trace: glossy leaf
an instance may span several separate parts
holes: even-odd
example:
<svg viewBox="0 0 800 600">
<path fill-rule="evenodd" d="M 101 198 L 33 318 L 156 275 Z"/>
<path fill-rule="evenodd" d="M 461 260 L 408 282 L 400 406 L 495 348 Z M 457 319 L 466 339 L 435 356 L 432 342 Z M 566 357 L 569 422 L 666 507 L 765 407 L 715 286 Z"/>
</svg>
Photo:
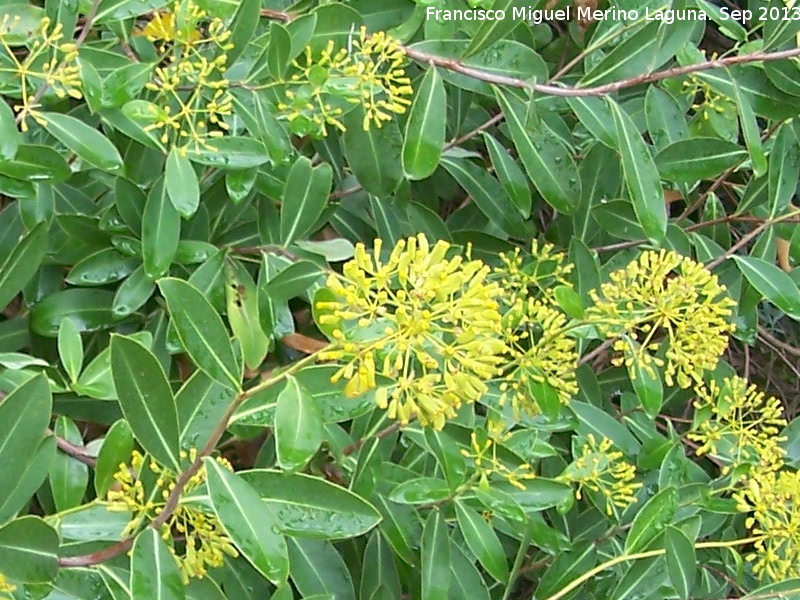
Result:
<svg viewBox="0 0 800 600">
<path fill-rule="evenodd" d="M 234 262 L 228 261 L 225 265 L 227 317 L 229 325 L 240 345 L 246 367 L 252 370 L 259 368 L 270 348 L 270 340 L 261 327 L 259 316 L 258 293 L 255 284 L 246 269 L 238 261 Z"/>
<path fill-rule="evenodd" d="M 18 146 L 22 143 L 22 136 L 17 127 L 14 114 L 10 106 L 6 103 L 0 103 L 0 160 L 13 160 L 16 154 Z"/>
<path fill-rule="evenodd" d="M 131 273 L 117 289 L 113 299 L 111 310 L 115 317 L 119 319 L 126 317 L 136 311 L 144 305 L 152 295 L 155 289 L 155 282 L 145 273 L 144 266 L 141 265 L 135 269 Z"/>
<path fill-rule="evenodd" d="M 527 110 L 522 101 L 512 94 L 504 92 L 496 87 L 495 94 L 503 112 L 514 143 L 530 180 L 545 200 L 557 210 L 565 214 L 574 213 L 581 194 L 580 183 L 576 166 L 566 147 L 554 134 L 541 130 L 531 132 L 526 125 Z"/>
<path fill-rule="evenodd" d="M 686 182 L 715 177 L 736 164 L 747 156 L 747 152 L 737 144 L 717 138 L 706 137 L 700 138 L 696 137 L 675 142 L 663 148 L 655 158 L 655 163 L 661 176 L 670 181 Z"/>
<path fill-rule="evenodd" d="M 163 180 L 159 180 L 154 186 L 149 195 L 143 211 L 141 236 L 142 244 L 142 254 L 145 272 L 148 277 L 155 279 L 167 273 L 177 251 L 181 227 L 179 214 L 168 197 L 167 188 Z"/>
<path fill-rule="evenodd" d="M 302 468 L 316 452 L 322 442 L 324 433 L 322 415 L 312 395 L 293 376 L 289 376 L 283 389 L 278 396 L 275 411 L 275 423 L 274 430 L 278 464 L 285 470 L 291 472 Z"/>
<path fill-rule="evenodd" d="M 59 541 L 55 530 L 38 517 L 24 516 L 0 527 L 0 563 L 3 567 L 3 574 L 22 583 L 47 583 L 55 579 L 58 569 L 58 555 Z"/>
<path fill-rule="evenodd" d="M 24 144 L 20 144 L 13 159 L 7 160 L 0 160 L 0 174 L 15 179 L 32 182 L 56 184 L 70 178 L 70 169 L 68 163 L 54 150 L 45 146 Z"/>
<path fill-rule="evenodd" d="M 184 600 L 186 595 L 179 568 L 175 558 L 167 545 L 156 530 L 147 526 L 137 537 L 133 546 L 131 559 L 130 589 L 132 598 L 149 598 L 159 600 Z"/>
<path fill-rule="evenodd" d="M 112 335 L 110 346 L 111 369 L 120 406 L 138 441 L 157 461 L 169 467 L 176 472 L 180 471 L 177 412 L 174 398 L 168 381 L 156 357 L 142 344 L 130 338 L 117 335 Z"/>
<path fill-rule="evenodd" d="M 790 276 L 774 265 L 755 257 L 734 255 L 733 258 L 743 275 L 760 294 L 778 307 L 793 319 L 800 320 L 800 292 L 797 285 Z"/>
<path fill-rule="evenodd" d="M 523 218 L 527 218 L 530 214 L 532 206 L 532 198 L 527 180 L 521 168 L 504 147 L 491 135 L 484 133 L 483 138 L 488 148 L 494 170 L 503 188 L 514 203 Z"/>
<path fill-rule="evenodd" d="M 444 83 L 436 67 L 429 67 L 417 89 L 406 124 L 402 152 L 402 162 L 406 177 L 413 180 L 424 179 L 430 176 L 437 168 L 444 144 L 446 118 L 445 120 L 446 100 Z"/>
<path fill-rule="evenodd" d="M 58 511 L 64 511 L 79 506 L 82 502 L 88 482 L 88 468 L 86 464 L 60 451 L 56 456 L 50 470 L 49 479 L 54 501 Z M 56 421 L 54 430 L 56 435 L 78 447 L 84 447 L 82 436 L 75 423 L 67 417 L 61 416 Z"/>
<path fill-rule="evenodd" d="M 456 501 L 455 506 L 458 525 L 470 550 L 489 574 L 501 583 L 508 583 L 509 573 L 504 551 L 499 539 L 493 529 L 482 516 L 462 502 Z"/>
<path fill-rule="evenodd" d="M 113 476 L 119 468 L 120 464 L 129 462 L 134 443 L 133 433 L 130 426 L 126 420 L 120 419 L 113 424 L 106 433 L 103 443 L 98 453 L 94 476 L 94 487 L 98 497 L 104 497 L 114 482 Z"/>
<path fill-rule="evenodd" d="M 446 600 L 451 580 L 450 561 L 450 542 L 445 519 L 439 510 L 431 510 L 424 526 L 421 543 L 421 579 L 422 597 L 428 600 Z"/>
<path fill-rule="evenodd" d="M 178 148 L 173 147 L 166 159 L 164 181 L 169 199 L 175 210 L 185 219 L 189 218 L 196 212 L 200 199 L 200 190 L 197 175 L 189 159 L 178 149 Z"/>
<path fill-rule="evenodd" d="M 386 196 L 396 189 L 404 177 L 402 158 L 403 137 L 396 122 L 392 121 L 379 128 L 371 127 L 365 131 L 362 126 L 363 111 L 356 109 L 347 115 L 345 122 L 346 130 L 343 135 L 345 157 L 353 173 L 365 190 L 380 197 Z"/>
<path fill-rule="evenodd" d="M 625 541 L 625 550 L 629 555 L 643 550 L 658 536 L 662 534 L 666 525 L 670 523 L 678 506 L 678 491 L 673 487 L 667 487 L 660 491 L 646 502 L 637 513 L 632 524 Z"/>
<path fill-rule="evenodd" d="M 16 243 L 8 254 L 0 260 L 0 307 L 5 308 L 17 293 L 24 287 L 37 271 L 47 251 L 48 223 L 40 223 Z"/>
<path fill-rule="evenodd" d="M 346 564 L 339 552 L 330 543 L 325 541 L 296 538 L 288 538 L 288 548 L 292 580 L 305 599 L 314 596 L 328 596 L 337 600 L 355 600 L 355 595 L 352 579 Z"/>
<path fill-rule="evenodd" d="M 85 162 L 100 169 L 113 172 L 120 171 L 123 167 L 123 161 L 116 147 L 103 135 L 97 130 L 89 126 L 82 121 L 66 114 L 51 112 L 45 112 L 40 115 L 45 121 L 44 128 Z"/>
<path fill-rule="evenodd" d="M 158 285 L 162 294 L 166 300 L 170 315 L 180 342 L 194 363 L 213 379 L 234 389 L 240 389 L 241 368 L 236 359 L 227 333 L 220 317 L 203 294 L 197 288 L 185 281 L 173 278 L 160 279 Z"/>
<path fill-rule="evenodd" d="M 318 220 L 326 206 L 332 180 L 332 169 L 326 162 L 313 168 L 310 159 L 301 156 L 294 164 L 289 173 L 284 191 L 280 220 L 280 232 L 283 243 L 288 244 L 310 232 Z"/>
<path fill-rule="evenodd" d="M 279 522 L 269 509 L 265 510 L 256 491 L 240 477 L 224 468 L 215 460 L 208 458 L 203 460 L 207 470 L 209 495 L 215 512 L 227 533 L 240 551 L 256 569 L 275 585 L 285 581 L 289 571 L 288 551 L 286 541 L 280 530 Z"/>
<path fill-rule="evenodd" d="M 658 172 L 647 146 L 636 129 L 630 117 L 612 100 L 605 98 L 613 113 L 622 163 L 625 182 L 638 220 L 649 239 L 658 244 L 665 238 L 667 222 L 666 207 Z"/>
<path fill-rule="evenodd" d="M 276 517 L 279 529 L 288 535 L 326 539 L 343 539 L 358 536 L 370 530 L 380 522 L 381 518 L 377 510 L 364 499 L 344 488 L 319 478 L 303 474 L 290 474 L 277 471 L 259 469 L 240 472 L 239 476 L 256 490 L 263 502 Z"/>
<path fill-rule="evenodd" d="M 790 200 L 794 196 L 800 176 L 800 146 L 791 127 L 782 126 L 776 138 L 769 158 L 768 175 L 768 188 L 771 213 L 773 217 L 786 207 Z"/>
<path fill-rule="evenodd" d="M 186 152 L 189 160 L 202 165 L 216 167 L 225 170 L 247 169 L 259 166 L 269 161 L 269 156 L 264 145 L 255 139 L 235 136 L 225 136 L 213 139 L 208 146 L 192 147 Z"/>
<path fill-rule="evenodd" d="M 673 526 L 667 526 L 665 530 L 665 542 L 667 571 L 672 588 L 682 600 L 688 599 L 694 586 L 697 568 L 695 548 L 691 540 L 679 529 Z"/>
</svg>

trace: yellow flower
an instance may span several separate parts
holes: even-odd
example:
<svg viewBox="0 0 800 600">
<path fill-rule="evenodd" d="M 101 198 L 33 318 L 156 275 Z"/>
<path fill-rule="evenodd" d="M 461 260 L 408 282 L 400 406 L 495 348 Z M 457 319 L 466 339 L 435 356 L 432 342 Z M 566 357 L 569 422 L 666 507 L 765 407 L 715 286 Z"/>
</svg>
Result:
<svg viewBox="0 0 800 600">
<path fill-rule="evenodd" d="M 771 470 L 757 471 L 742 491 L 734 494 L 739 511 L 750 514 L 745 523 L 753 535 L 761 537 L 754 544 L 754 551 L 744 558 L 753 563 L 753 571 L 763 579 L 777 582 L 792 578 L 800 577 L 800 472 L 792 470 L 785 470 L 778 472 Z"/>
<path fill-rule="evenodd" d="M 698 385 L 696 389 L 699 398 L 695 405 L 696 412 L 694 429 L 687 434 L 687 438 L 701 444 L 697 451 L 698 456 L 709 452 L 730 462 L 723 471 L 724 473 L 741 466 L 749 466 L 760 471 L 781 469 L 785 453 L 779 444 L 782 440 L 778 434 L 787 425 L 780 402 L 772 397 L 768 397 L 741 377 L 725 378 L 721 387 L 713 380 L 708 388 Z"/>
<path fill-rule="evenodd" d="M 382 241 L 376 239 L 372 255 L 360 244 L 356 247 L 355 258 L 344 266 L 342 275 L 330 275 L 327 286 L 337 299 L 316 303 L 321 325 L 334 325 L 332 336 L 338 343 L 337 348 L 320 353 L 321 360 L 341 360 L 346 363 L 333 377 L 348 379 L 347 393 L 354 396 L 377 386 L 376 375 L 391 378 L 392 384 L 377 389 L 376 400 L 377 406 L 387 409 L 389 417 L 406 423 L 415 415 L 423 425 L 440 428 L 462 403 L 478 400 L 487 390 L 485 381 L 498 375 L 506 348 L 501 338 L 501 316 L 498 310 L 499 285 L 488 281 L 490 269 L 479 260 L 465 260 L 459 255 L 448 259 L 449 244 L 440 240 L 432 248 L 423 234 L 398 242 L 384 263 L 381 257 Z"/>
<path fill-rule="evenodd" d="M 164 541 L 171 541 L 174 532 L 183 538 L 183 550 L 177 550 L 174 546 L 170 549 L 178 562 L 184 582 L 188 584 L 190 577 L 202 578 L 209 569 L 221 566 L 226 555 L 234 557 L 238 554 L 215 515 L 201 510 L 195 506 L 181 503 L 160 529 Z M 164 508 L 166 501 L 176 484 L 177 474 L 150 460 L 149 470 L 157 476 L 153 489 L 146 490 L 142 480 L 145 460 L 141 453 L 134 451 L 129 466 L 122 463 L 114 477 L 117 483 L 116 488 L 107 493 L 107 509 L 111 511 L 132 512 L 132 518 L 123 533 L 123 537 L 130 537 L 148 521 L 154 519 Z M 204 465 L 192 477 L 184 487 L 182 492 L 186 494 L 206 484 L 206 473 Z M 197 455 L 195 449 L 181 453 L 182 458 L 193 462 Z M 231 466 L 225 459 L 217 458 L 221 465 L 232 470 Z"/>
<path fill-rule="evenodd" d="M 7 598 L 11 598 L 11 596 L 7 596 L 4 594 L 9 594 L 13 592 L 17 589 L 15 585 L 11 584 L 4 575 L 0 572 L 0 594 L 3 594 L 0 597 Z"/>
<path fill-rule="evenodd" d="M 725 295 L 725 287 L 718 283 L 718 278 L 697 262 L 670 251 L 646 251 L 625 268 L 611 273 L 609 282 L 602 285 L 600 290 L 591 292 L 594 304 L 587 312 L 587 318 L 610 338 L 618 338 L 613 347 L 623 355 L 614 364 L 627 366 L 630 370 L 636 364 L 653 372 L 652 364 L 664 368 L 664 379 L 668 385 L 678 384 L 683 389 L 701 381 L 703 372 L 714 368 L 727 345 L 727 337 L 734 329 L 728 319 L 735 302 Z M 655 355 L 663 349 L 664 359 Z"/>
<path fill-rule="evenodd" d="M 497 445 L 510 438 L 511 434 L 506 432 L 501 421 L 487 421 L 485 430 L 476 430 L 471 433 L 470 440 L 470 449 L 461 449 L 461 455 L 471 460 L 479 486 L 484 489 L 488 488 L 490 476 L 495 475 L 504 479 L 516 488 L 524 491 L 526 487 L 524 481 L 531 480 L 537 478 L 529 463 L 523 463 L 510 468 L 497 457 Z"/>
<path fill-rule="evenodd" d="M 604 438 L 598 443 L 592 434 L 588 434 L 586 443 L 582 447 L 578 455 L 559 477 L 565 481 L 577 483 L 576 498 L 581 500 L 584 488 L 597 493 L 604 503 L 606 513 L 611 517 L 615 507 L 624 509 L 636 501 L 635 493 L 643 484 L 635 482 L 636 471 L 633 465 L 623 460 L 623 452 L 611 451 L 612 445 L 611 440 Z"/>
<path fill-rule="evenodd" d="M 403 114 L 411 103 L 410 97 L 413 91 L 404 70 L 405 56 L 398 42 L 380 31 L 369 35 L 363 27 L 358 38 L 352 42 L 352 49 L 335 49 L 332 39 L 319 55 L 315 56 L 311 47 L 307 47 L 300 58 L 292 62 L 295 72 L 282 84 L 286 87 L 283 100 L 276 105 L 281 118 L 288 120 L 299 134 L 311 133 L 314 127 L 322 137 L 328 134 L 327 126 L 332 126 L 340 131 L 346 130 L 341 118 L 349 105 L 361 105 L 364 110 L 362 126 L 365 131 L 372 126 L 381 127 L 383 122 L 391 120 L 393 114 Z"/>
</svg>

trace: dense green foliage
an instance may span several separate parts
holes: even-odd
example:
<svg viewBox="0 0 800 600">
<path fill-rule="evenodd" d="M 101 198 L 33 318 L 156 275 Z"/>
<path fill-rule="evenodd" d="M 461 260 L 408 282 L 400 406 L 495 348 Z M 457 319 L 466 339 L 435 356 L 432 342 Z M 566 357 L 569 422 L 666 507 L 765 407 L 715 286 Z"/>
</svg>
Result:
<svg viewBox="0 0 800 600">
<path fill-rule="evenodd" d="M 628 18 L 585 16 L 594 3 L 551 2 L 546 8 L 571 10 L 572 20 L 536 22 L 540 4 L 511 0 L 299 0 L 43 0 L 1 0 L 0 16 L 0 598 L 19 600 L 347 599 L 800 598 L 800 371 L 800 226 L 795 196 L 800 172 L 800 10 L 780 0 L 751 0 L 744 25 L 707 0 L 667 3 L 674 11 L 693 10 L 685 21 L 646 18 L 664 5 L 647 0 L 625 1 Z M 505 10 L 505 19 L 447 19 L 450 10 Z"/>
</svg>

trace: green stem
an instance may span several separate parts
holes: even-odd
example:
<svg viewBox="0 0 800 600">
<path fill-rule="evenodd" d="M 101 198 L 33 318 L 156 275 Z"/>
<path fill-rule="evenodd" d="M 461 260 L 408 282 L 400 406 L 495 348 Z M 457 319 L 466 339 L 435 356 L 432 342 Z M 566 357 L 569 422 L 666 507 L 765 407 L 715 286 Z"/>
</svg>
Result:
<svg viewBox="0 0 800 600">
<path fill-rule="evenodd" d="M 531 538 L 531 524 L 527 522 L 519 548 L 516 555 L 515 560 L 510 573 L 507 586 L 501 600 L 508 600 L 513 589 L 514 584 L 519 574 L 529 546 Z"/>
<path fill-rule="evenodd" d="M 544 600 L 558 600 L 568 594 L 587 580 L 613 566 L 621 563 L 644 558 L 652 558 L 667 553 L 666 549 L 660 548 L 657 550 L 648 550 L 644 552 L 638 552 L 634 554 L 624 554 L 611 559 L 603 563 L 588 571 L 554 594 Z M 759 541 L 764 538 L 759 536 L 726 541 L 728 542 L 699 542 L 693 546 L 698 549 L 705 548 L 729 548 Z"/>
<path fill-rule="evenodd" d="M 556 593 L 548 597 L 546 600 L 558 600 L 585 582 L 601 572 L 620 563 L 655 557 L 665 554 L 666 550 L 662 548 L 660 549 L 647 551 L 631 554 L 624 554 L 611 559 L 586 572 Z M 760 536 L 719 542 L 701 542 L 694 545 L 695 549 L 721 548 L 734 547 L 758 541 L 764 538 Z"/>
</svg>

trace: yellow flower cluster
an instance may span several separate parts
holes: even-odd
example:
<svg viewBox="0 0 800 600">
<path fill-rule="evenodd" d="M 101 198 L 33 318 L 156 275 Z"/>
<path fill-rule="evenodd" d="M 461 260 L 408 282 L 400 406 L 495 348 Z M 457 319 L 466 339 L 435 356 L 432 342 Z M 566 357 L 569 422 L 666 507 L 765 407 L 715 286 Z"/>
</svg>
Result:
<svg viewBox="0 0 800 600">
<path fill-rule="evenodd" d="M 730 462 L 722 471 L 725 472 L 745 466 L 756 469 L 772 471 L 783 466 L 784 452 L 779 444 L 782 440 L 778 434 L 787 424 L 779 401 L 773 397 L 768 397 L 741 377 L 725 378 L 721 387 L 713 380 L 709 387 L 698 386 L 696 390 L 700 399 L 695 404 L 695 427 L 686 437 L 701 444 L 697 451 L 698 456 L 710 452 Z"/>
<path fill-rule="evenodd" d="M 0 75 L 9 74 L 19 80 L 19 92 L 20 104 L 12 106 L 20 119 L 20 127 L 23 132 L 28 130 L 27 118 L 31 118 L 41 125 L 46 123 L 40 112 L 41 105 L 39 101 L 45 90 L 51 91 L 59 98 L 72 97 L 78 99 L 82 98 L 80 70 L 77 60 L 78 54 L 76 45 L 71 42 L 61 42 L 64 36 L 62 23 L 57 23 L 51 29 L 51 20 L 46 17 L 41 21 L 37 30 L 31 33 L 28 52 L 22 57 L 13 51 L 6 35 L 10 28 L 17 25 L 20 19 L 18 15 L 12 18 L 7 13 L 0 22 L 0 47 L 5 53 L 0 59 Z"/>
<path fill-rule="evenodd" d="M 753 570 L 759 577 L 777 582 L 792 578 L 800 577 L 800 472 L 793 470 L 774 471 L 765 469 L 750 480 L 744 490 L 734 495 L 738 503 L 738 510 L 750 514 L 745 524 L 753 534 L 760 537 L 754 544 L 755 552 L 745 556 L 747 560 L 753 562 Z"/>
<path fill-rule="evenodd" d="M 697 114 L 701 114 L 703 120 L 710 120 L 712 112 L 735 114 L 736 107 L 734 102 L 728 97 L 715 91 L 710 84 L 696 75 L 692 74 L 682 84 L 685 91 L 692 103 L 691 107 Z"/>
<path fill-rule="evenodd" d="M 369 35 L 363 27 L 358 38 L 352 42 L 352 50 L 344 49 L 336 50 L 332 40 L 319 56 L 314 56 L 311 46 L 306 48 L 301 60 L 294 60 L 292 65 L 296 71 L 286 82 L 285 100 L 276 105 L 281 117 L 289 121 L 296 132 L 305 133 L 314 128 L 323 136 L 327 135 L 329 124 L 342 132 L 346 129 L 341 119 L 348 105 L 361 105 L 364 110 L 362 126 L 365 131 L 373 125 L 379 128 L 395 114 L 404 114 L 411 103 L 409 97 L 413 91 L 403 66 L 406 59 L 398 42 L 381 31 Z"/>
<path fill-rule="evenodd" d="M 200 510 L 192 505 L 180 504 L 160 530 L 163 539 L 170 541 L 173 535 L 183 538 L 184 549 L 181 553 L 172 546 L 171 550 L 177 559 L 185 584 L 193 577 L 203 578 L 208 569 L 222 566 L 225 555 L 236 557 L 238 553 L 225 533 L 215 515 Z M 123 533 L 123 537 L 129 537 L 148 521 L 159 515 L 176 483 L 177 475 L 154 461 L 149 462 L 149 470 L 157 476 L 154 488 L 146 491 L 142 480 L 146 460 L 138 451 L 134 451 L 129 466 L 123 462 L 114 476 L 118 489 L 111 489 L 107 495 L 107 510 L 114 511 L 131 512 L 133 516 Z M 204 485 L 207 474 L 203 465 L 184 487 L 183 493 L 188 493 Z M 181 457 L 192 462 L 196 459 L 196 449 L 187 453 L 182 451 Z M 219 463 L 232 470 L 230 464 L 222 458 L 218 458 Z"/>
<path fill-rule="evenodd" d="M 624 509 L 636 501 L 635 493 L 643 484 L 635 482 L 636 471 L 634 466 L 623 459 L 623 453 L 619 451 L 612 451 L 612 441 L 604 437 L 599 443 L 592 434 L 588 434 L 586 443 L 582 447 L 578 455 L 559 477 L 568 482 L 577 483 L 576 498 L 581 500 L 584 489 L 598 493 L 604 501 L 606 513 L 611 517 L 615 507 Z"/>
<path fill-rule="evenodd" d="M 440 429 L 463 403 L 478 400 L 488 390 L 485 381 L 499 375 L 506 347 L 501 338 L 501 317 L 497 300 L 501 290 L 497 284 L 487 281 L 491 269 L 479 260 L 465 260 L 459 255 L 448 259 L 449 244 L 440 240 L 432 248 L 423 234 L 398 243 L 383 263 L 381 240 L 376 240 L 371 255 L 360 243 L 356 248 L 354 259 L 344 266 L 342 275 L 332 274 L 326 284 L 336 300 L 316 302 L 319 324 L 333 326 L 332 336 L 338 343 L 334 349 L 320 352 L 321 360 L 341 360 L 346 362 L 333 379 L 347 378 L 346 393 L 353 397 L 376 387 L 376 375 L 388 376 L 393 382 L 376 390 L 376 403 L 387 410 L 390 418 L 406 423 L 415 416 L 421 424 Z"/>
<path fill-rule="evenodd" d="M 12 597 L 5 594 L 10 594 L 16 591 L 16 586 L 10 583 L 4 575 L 0 572 L 0 598 L 10 598 Z"/>
<path fill-rule="evenodd" d="M 530 464 L 525 463 L 518 465 L 511 469 L 504 464 L 497 456 L 497 444 L 509 438 L 511 433 L 503 433 L 504 428 L 501 422 L 487 422 L 487 431 L 472 431 L 470 439 L 470 450 L 462 449 L 460 455 L 472 460 L 479 485 L 485 491 L 489 486 L 488 478 L 492 475 L 497 475 L 504 479 L 517 488 L 524 491 L 526 487 L 523 481 L 535 479 L 536 475 L 532 472 Z"/>
<path fill-rule="evenodd" d="M 155 70 L 153 79 L 144 86 L 156 95 L 150 105 L 149 124 L 144 128 L 160 132 L 160 143 L 178 146 L 185 155 L 189 147 L 213 149 L 212 139 L 223 135 L 230 128 L 223 118 L 232 113 L 232 98 L 229 93 L 229 82 L 224 76 L 227 66 L 227 51 L 233 47 L 229 42 L 231 33 L 220 18 L 210 19 L 202 36 L 198 29 L 200 23 L 208 19 L 208 15 L 190 0 L 186 0 L 184 5 L 179 1 L 174 4 L 172 12 L 159 14 L 138 34 L 153 42 L 160 42 L 158 48 L 165 60 Z M 208 56 L 210 48 L 216 56 Z M 181 23 L 178 15 L 184 15 Z"/>
<path fill-rule="evenodd" d="M 734 327 L 728 320 L 735 302 L 725 295 L 725 287 L 718 282 L 718 278 L 698 263 L 671 251 L 659 251 L 647 251 L 625 268 L 610 274 L 610 281 L 591 293 L 594 304 L 587 312 L 587 318 L 609 337 L 618 338 L 613 348 L 623 354 L 614 364 L 627 366 L 631 370 L 636 364 L 654 374 L 653 365 L 664 368 L 664 379 L 668 385 L 678 384 L 683 389 L 702 381 L 703 372 L 714 368 L 727 345 L 727 337 Z M 664 359 L 655 355 L 663 347 Z"/>
<path fill-rule="evenodd" d="M 509 398 L 517 418 L 521 409 L 531 415 L 541 413 L 540 394 L 547 393 L 539 388 L 542 384 L 550 387 L 556 394 L 560 403 L 565 405 L 578 391 L 575 375 L 578 359 L 576 339 L 568 336 L 568 318 L 558 307 L 554 293 L 556 286 L 572 287 L 566 277 L 573 265 L 565 265 L 563 253 L 554 253 L 550 244 L 540 247 L 534 240 L 530 257 L 525 261 L 518 248 L 512 255 L 501 255 L 502 266 L 494 269 L 504 293 L 502 300 L 507 308 L 503 319 L 505 340 L 510 350 L 509 370 L 501 387 L 501 405 Z"/>
</svg>

